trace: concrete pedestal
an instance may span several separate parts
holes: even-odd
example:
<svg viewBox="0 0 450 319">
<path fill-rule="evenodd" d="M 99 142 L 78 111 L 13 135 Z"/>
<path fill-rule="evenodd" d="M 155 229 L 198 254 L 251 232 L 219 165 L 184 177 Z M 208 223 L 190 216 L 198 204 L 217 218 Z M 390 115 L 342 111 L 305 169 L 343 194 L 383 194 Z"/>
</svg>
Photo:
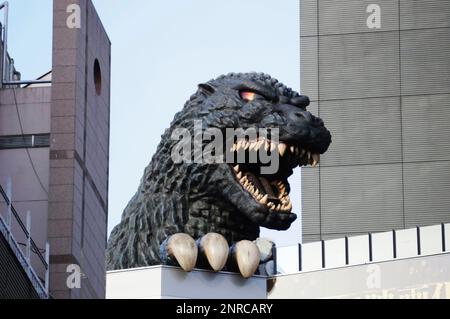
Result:
<svg viewBox="0 0 450 319">
<path fill-rule="evenodd" d="M 107 272 L 106 299 L 176 299 L 180 298 L 187 299 L 267 299 L 267 279 L 264 277 L 255 277 L 245 280 L 239 274 L 229 273 L 215 273 L 208 271 L 200 270 L 196 270 L 190 273 L 186 273 L 180 269 L 166 266 L 156 266 L 152 267 L 140 268 Z"/>
<path fill-rule="evenodd" d="M 393 260 L 381 262 L 312 271 L 308 271 L 269 278 L 255 276 L 245 281 L 239 274 L 225 273 L 215 273 L 207 271 L 197 270 L 190 273 L 186 273 L 177 268 L 162 266 L 107 272 L 106 294 L 108 299 L 271 299 L 338 298 L 389 299 L 450 299 L 450 253 L 444 253 L 435 255 Z"/>
</svg>

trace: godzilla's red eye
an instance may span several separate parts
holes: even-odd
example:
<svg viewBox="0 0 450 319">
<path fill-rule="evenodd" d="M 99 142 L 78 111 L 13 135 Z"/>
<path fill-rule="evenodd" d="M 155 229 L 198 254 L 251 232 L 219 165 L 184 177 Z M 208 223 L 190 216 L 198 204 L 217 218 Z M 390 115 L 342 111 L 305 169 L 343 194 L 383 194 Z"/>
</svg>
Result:
<svg viewBox="0 0 450 319">
<path fill-rule="evenodd" d="M 241 91 L 240 94 L 241 97 L 244 101 L 249 102 L 254 101 L 256 97 L 256 93 L 255 92 L 247 91 Z"/>
</svg>

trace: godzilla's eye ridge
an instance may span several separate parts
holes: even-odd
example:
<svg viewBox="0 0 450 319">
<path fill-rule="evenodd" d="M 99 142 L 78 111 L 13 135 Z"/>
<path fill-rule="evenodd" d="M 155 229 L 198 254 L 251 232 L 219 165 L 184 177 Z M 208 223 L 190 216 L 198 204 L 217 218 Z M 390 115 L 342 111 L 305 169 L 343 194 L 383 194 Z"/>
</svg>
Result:
<svg viewBox="0 0 450 319">
<path fill-rule="evenodd" d="M 257 99 L 258 98 L 264 98 L 255 92 L 251 91 L 240 91 L 240 97 L 246 102 L 251 102 Z"/>
</svg>

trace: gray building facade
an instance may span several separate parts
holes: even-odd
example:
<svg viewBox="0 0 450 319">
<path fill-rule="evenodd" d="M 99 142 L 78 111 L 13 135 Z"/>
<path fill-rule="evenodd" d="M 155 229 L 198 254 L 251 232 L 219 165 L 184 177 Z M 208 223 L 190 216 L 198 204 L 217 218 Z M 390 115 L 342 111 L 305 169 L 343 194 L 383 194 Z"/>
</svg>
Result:
<svg viewBox="0 0 450 319">
<path fill-rule="evenodd" d="M 111 43 L 91 0 L 53 0 L 53 25 L 52 70 L 42 78 L 52 83 L 23 85 L 0 85 L 0 184 L 5 188 L 10 180 L 12 185 L 12 201 L 23 221 L 27 211 L 31 211 L 32 221 L 31 234 L 39 249 L 44 251 L 47 241 L 50 245 L 50 265 L 49 288 L 51 297 L 59 299 L 103 299 L 105 295 L 106 274 L 105 257 L 107 234 L 109 156 L 110 94 Z M 67 281 L 71 275 L 79 276 L 71 265 L 79 266 L 80 286 L 76 279 Z M 43 276 L 42 269 L 35 269 L 39 277 Z M 6 205 L 0 200 L 1 208 Z"/>
<path fill-rule="evenodd" d="M 333 136 L 333 145 L 323 157 L 319 169 L 304 168 L 302 172 L 303 242 L 427 225 L 450 222 L 450 1 L 432 0 L 300 0 L 301 46 L 301 92 L 311 98 L 310 110 L 324 119 Z"/>
</svg>

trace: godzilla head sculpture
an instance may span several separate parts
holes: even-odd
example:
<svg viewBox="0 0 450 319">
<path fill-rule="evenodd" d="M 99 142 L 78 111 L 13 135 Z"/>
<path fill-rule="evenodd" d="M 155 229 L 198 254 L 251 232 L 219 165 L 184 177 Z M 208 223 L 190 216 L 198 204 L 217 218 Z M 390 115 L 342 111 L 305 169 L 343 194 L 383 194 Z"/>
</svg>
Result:
<svg viewBox="0 0 450 319">
<path fill-rule="evenodd" d="M 200 85 L 198 90 L 190 99 L 165 133 L 154 157 L 146 169 L 138 190 L 125 209 L 121 222 L 113 231 L 109 240 L 107 252 L 107 268 L 111 270 L 162 264 L 178 264 L 189 272 L 194 266 L 208 266 L 217 271 L 225 267 L 239 269 L 245 278 L 254 274 L 260 261 L 264 260 L 254 242 L 258 238 L 260 227 L 286 231 L 297 217 L 292 211 L 292 206 L 289 196 L 290 189 L 288 179 L 296 167 L 310 165 L 316 166 L 320 159 L 320 155 L 326 152 L 331 142 L 331 137 L 322 120 L 314 116 L 305 109 L 309 104 L 308 97 L 300 95 L 267 75 L 256 73 L 242 73 L 223 76 Z M 215 128 L 227 136 L 225 131 L 229 128 L 277 130 L 277 136 L 233 137 L 230 145 L 225 139 L 219 143 L 232 146 L 224 150 L 234 155 L 240 153 L 246 154 L 249 160 L 249 153 L 262 150 L 278 156 L 279 164 L 276 171 L 270 174 L 262 173 L 260 161 L 237 162 L 237 156 L 232 156 L 233 160 L 213 163 L 194 161 L 177 162 L 173 160 L 174 149 L 181 142 L 173 138 L 176 131 L 182 128 L 190 132 L 195 140 L 195 122 L 200 121 L 202 129 Z M 203 142 L 201 149 L 205 148 L 207 142 Z"/>
</svg>

